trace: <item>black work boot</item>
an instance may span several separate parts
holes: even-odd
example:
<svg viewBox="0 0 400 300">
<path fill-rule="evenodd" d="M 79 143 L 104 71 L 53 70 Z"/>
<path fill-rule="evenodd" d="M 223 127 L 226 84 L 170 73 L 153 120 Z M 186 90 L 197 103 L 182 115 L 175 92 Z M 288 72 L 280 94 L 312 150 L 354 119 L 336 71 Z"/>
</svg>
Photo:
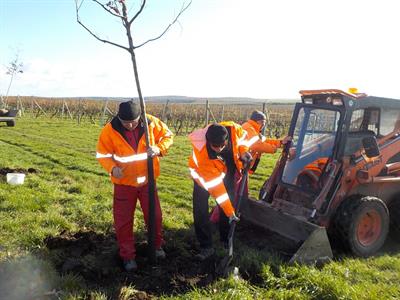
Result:
<svg viewBox="0 0 400 300">
<path fill-rule="evenodd" d="M 215 251 L 214 248 L 201 248 L 200 253 L 196 254 L 195 257 L 197 259 L 201 261 L 203 261 L 207 259 L 213 255 Z"/>
<path fill-rule="evenodd" d="M 129 260 L 125 260 L 124 259 L 123 264 L 125 271 L 129 272 L 133 272 L 137 270 L 137 264 L 135 260 L 136 259 L 131 259 Z"/>
</svg>

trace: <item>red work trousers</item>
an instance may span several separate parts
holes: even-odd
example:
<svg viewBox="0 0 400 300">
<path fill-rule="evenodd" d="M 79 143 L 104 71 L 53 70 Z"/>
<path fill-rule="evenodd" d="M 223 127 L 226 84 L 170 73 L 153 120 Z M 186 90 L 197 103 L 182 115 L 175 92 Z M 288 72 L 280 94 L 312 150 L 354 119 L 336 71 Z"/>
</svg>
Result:
<svg viewBox="0 0 400 300">
<path fill-rule="evenodd" d="M 149 210 L 149 201 L 148 184 L 138 187 L 114 184 L 114 197 L 113 206 L 114 226 L 119 247 L 119 251 L 120 257 L 124 260 L 134 259 L 136 255 L 135 243 L 133 230 L 135 207 L 136 209 L 137 199 L 139 200 L 144 217 L 146 225 L 148 228 Z M 162 236 L 162 214 L 157 189 L 155 189 L 155 245 L 156 249 L 160 248 L 164 242 Z"/>
</svg>

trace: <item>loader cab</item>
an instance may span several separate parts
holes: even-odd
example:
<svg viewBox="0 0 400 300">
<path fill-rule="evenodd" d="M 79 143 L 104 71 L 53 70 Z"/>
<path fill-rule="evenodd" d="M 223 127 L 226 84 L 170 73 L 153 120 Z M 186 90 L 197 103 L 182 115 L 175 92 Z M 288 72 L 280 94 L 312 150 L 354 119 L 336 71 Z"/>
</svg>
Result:
<svg viewBox="0 0 400 300">
<path fill-rule="evenodd" d="M 343 141 L 343 132 L 345 127 L 346 111 L 353 105 L 352 100 L 340 91 L 333 90 L 328 93 L 325 91 L 320 93 L 313 91 L 301 91 L 302 95 L 302 103 L 297 103 L 295 107 L 290 128 L 289 133 L 293 138 L 292 143 L 285 153 L 284 164 L 280 181 L 282 185 L 289 189 L 289 194 L 294 195 L 292 190 L 296 190 L 309 199 L 306 201 L 301 200 L 302 205 L 309 203 L 310 209 L 313 201 L 322 189 L 324 185 L 326 176 L 331 170 L 331 162 L 337 161 Z M 286 199 L 292 202 L 294 199 Z"/>
<path fill-rule="evenodd" d="M 339 108 L 318 105 L 300 104 L 295 107 L 296 120 L 294 124 L 292 136 L 293 140 L 287 153 L 286 163 L 283 170 L 281 179 L 283 183 L 300 189 L 303 191 L 315 194 L 322 188 L 321 181 L 329 161 L 332 161 L 333 157 L 339 130 L 343 121 L 343 111 Z"/>
</svg>

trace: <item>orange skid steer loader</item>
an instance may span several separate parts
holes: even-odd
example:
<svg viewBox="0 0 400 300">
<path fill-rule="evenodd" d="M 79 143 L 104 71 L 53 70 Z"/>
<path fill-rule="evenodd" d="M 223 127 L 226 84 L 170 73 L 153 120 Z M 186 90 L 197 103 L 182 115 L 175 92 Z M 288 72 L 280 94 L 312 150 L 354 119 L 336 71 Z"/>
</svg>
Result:
<svg viewBox="0 0 400 300">
<path fill-rule="evenodd" d="M 382 247 L 389 233 L 396 239 L 400 241 L 400 100 L 369 96 L 357 93 L 348 93 L 338 90 L 300 90 L 302 102 L 295 105 L 289 133 L 293 138 L 291 143 L 286 144 L 271 176 L 262 186 L 258 201 L 250 198 L 243 204 L 242 217 L 249 222 L 279 234 L 292 241 L 298 249 L 290 261 L 301 263 L 313 263 L 320 259 L 332 258 L 331 243 L 340 244 L 356 256 L 366 257 L 374 254 Z"/>
</svg>

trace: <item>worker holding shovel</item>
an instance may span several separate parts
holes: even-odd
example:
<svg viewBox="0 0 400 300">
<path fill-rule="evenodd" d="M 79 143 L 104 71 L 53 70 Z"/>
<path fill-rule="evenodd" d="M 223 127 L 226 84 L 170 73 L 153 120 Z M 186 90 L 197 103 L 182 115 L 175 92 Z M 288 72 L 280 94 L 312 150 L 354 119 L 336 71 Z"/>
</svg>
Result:
<svg viewBox="0 0 400 300">
<path fill-rule="evenodd" d="M 159 158 L 165 155 L 173 142 L 173 135 L 166 125 L 156 117 L 146 114 L 149 132 L 150 146 L 147 150 L 144 134 L 144 123 L 141 117 L 141 108 L 136 102 L 128 101 L 120 104 L 118 114 L 102 130 L 98 141 L 96 158 L 103 167 L 111 176 L 111 180 L 114 185 L 114 194 L 113 209 L 114 225 L 119 249 L 119 253 L 126 271 L 133 271 L 137 269 L 135 258 L 135 248 L 133 231 L 134 215 L 137 199 L 139 200 L 147 227 L 149 227 L 149 182 L 147 166 L 147 156 L 153 157 L 154 178 L 160 174 L 159 163 Z M 162 216 L 159 199 L 155 188 L 155 244 L 156 250 L 155 254 L 157 258 L 165 258 L 165 253 L 162 247 L 163 242 L 162 233 Z"/>
<path fill-rule="evenodd" d="M 200 244 L 200 253 L 195 257 L 200 260 L 205 260 L 214 254 L 214 249 L 212 246 L 212 241 L 211 226 L 209 218 L 209 211 L 208 200 L 210 195 L 215 198 L 218 205 L 223 212 L 220 217 L 219 224 L 220 238 L 226 247 L 228 243 L 229 224 L 239 220 L 235 213 L 233 205 L 237 184 L 240 180 L 243 163 L 251 160 L 251 156 L 245 143 L 246 133 L 241 126 L 233 122 L 222 122 L 218 124 L 214 123 L 205 128 L 196 130 L 189 135 L 193 150 L 192 154 L 189 158 L 189 167 L 191 175 L 194 181 L 193 198 L 193 213 L 196 236 Z"/>
<path fill-rule="evenodd" d="M 248 172 L 250 174 L 254 173 L 260 161 L 262 154 L 267 153 L 274 153 L 291 138 L 287 137 L 283 139 L 268 139 L 264 136 L 263 132 L 265 131 L 266 121 L 266 115 L 262 112 L 257 110 L 252 112 L 249 120 L 242 125 L 242 128 L 246 131 L 245 144 L 248 147 L 252 157 Z M 216 206 L 213 210 L 210 219 L 214 223 L 218 223 L 220 215 L 220 209 Z M 249 193 L 247 184 L 245 187 L 245 194 Z"/>
</svg>

